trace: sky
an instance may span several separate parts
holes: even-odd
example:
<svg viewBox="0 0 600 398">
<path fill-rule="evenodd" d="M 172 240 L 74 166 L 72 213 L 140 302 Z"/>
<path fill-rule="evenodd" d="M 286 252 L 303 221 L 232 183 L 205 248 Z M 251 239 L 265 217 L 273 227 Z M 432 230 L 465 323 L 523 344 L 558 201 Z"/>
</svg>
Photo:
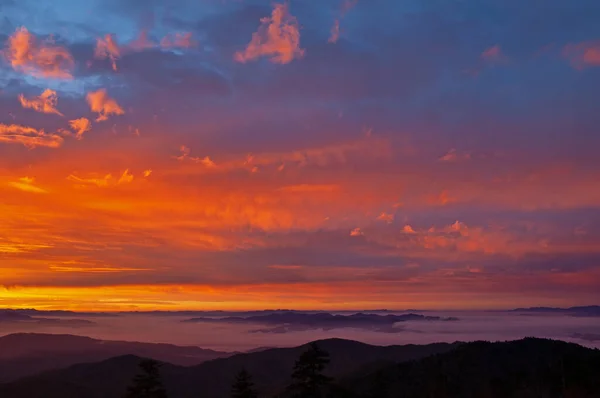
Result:
<svg viewBox="0 0 600 398">
<path fill-rule="evenodd" d="M 141 310 L 294 308 L 299 309 L 474 309 L 597 304 L 600 298 L 600 90 L 600 3 L 596 0 L 286 0 L 117 0 L 0 1 L 0 307 L 85 310 Z"/>
</svg>

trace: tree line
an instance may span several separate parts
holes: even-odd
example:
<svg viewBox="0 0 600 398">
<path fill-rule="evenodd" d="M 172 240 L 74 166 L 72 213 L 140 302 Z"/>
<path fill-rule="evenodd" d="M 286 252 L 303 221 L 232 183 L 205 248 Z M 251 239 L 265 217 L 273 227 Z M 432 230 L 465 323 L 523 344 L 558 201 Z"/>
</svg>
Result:
<svg viewBox="0 0 600 398">
<path fill-rule="evenodd" d="M 332 379 L 322 373 L 330 361 L 329 354 L 323 350 L 315 343 L 311 343 L 307 350 L 296 360 L 291 377 L 291 383 L 286 387 L 286 392 L 295 398 L 321 398 L 323 389 L 331 383 Z M 149 359 L 144 359 L 139 363 L 140 373 L 135 376 L 125 395 L 125 398 L 168 398 L 168 394 L 162 382 L 160 374 L 160 362 Z M 258 398 L 259 394 L 255 387 L 251 374 L 245 369 L 241 369 L 233 380 L 230 394 L 230 398 Z"/>
</svg>

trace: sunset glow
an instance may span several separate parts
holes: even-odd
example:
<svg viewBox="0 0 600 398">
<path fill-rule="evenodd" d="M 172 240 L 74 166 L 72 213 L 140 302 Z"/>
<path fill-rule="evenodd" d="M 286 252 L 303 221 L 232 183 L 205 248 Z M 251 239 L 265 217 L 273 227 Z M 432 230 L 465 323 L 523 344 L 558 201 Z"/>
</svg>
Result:
<svg viewBox="0 0 600 398">
<path fill-rule="evenodd" d="M 570 23 L 583 15 L 600 16 L 568 1 L 547 9 L 544 20 L 537 19 L 536 7 L 513 0 L 450 2 L 344 0 L 275 2 L 258 0 L 174 0 L 172 7 L 153 7 L 154 2 L 58 0 L 49 11 L 26 1 L 0 7 L 8 22 L 1 24 L 0 159 L 0 307 L 113 311 L 150 310 L 295 308 L 302 309 L 436 308 L 440 309 L 505 308 L 542 305 L 572 306 L 596 303 L 600 297 L 600 90 L 600 25 Z M 511 15 L 510 4 L 521 6 Z"/>
</svg>

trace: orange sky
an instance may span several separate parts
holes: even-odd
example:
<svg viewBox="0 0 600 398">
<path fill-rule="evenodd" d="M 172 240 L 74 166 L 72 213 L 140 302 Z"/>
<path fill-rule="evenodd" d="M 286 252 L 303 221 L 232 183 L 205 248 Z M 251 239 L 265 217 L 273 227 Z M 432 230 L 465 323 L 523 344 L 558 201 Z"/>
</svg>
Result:
<svg viewBox="0 0 600 398">
<path fill-rule="evenodd" d="M 551 87 L 538 86 L 530 70 L 534 48 L 517 50 L 508 31 L 489 44 L 467 41 L 450 45 L 457 61 L 442 62 L 432 53 L 415 54 L 414 47 L 438 49 L 439 32 L 423 21 L 405 29 L 414 29 L 415 44 L 370 26 L 371 15 L 387 18 L 364 2 L 335 2 L 320 9 L 302 5 L 262 4 L 262 18 L 246 4 L 194 5 L 207 13 L 196 26 L 184 18 L 190 5 L 183 5 L 150 26 L 139 26 L 144 13 L 132 4 L 109 10 L 92 3 L 72 10 L 66 27 L 59 29 L 53 19 L 28 25 L 15 11 L 6 15 L 20 28 L 7 30 L 2 70 L 7 79 L 0 100 L 0 307 L 89 310 L 317 308 L 502 308 L 533 305 L 577 305 L 597 302 L 600 283 L 600 169 L 595 151 L 597 115 L 589 105 L 599 95 L 585 88 L 598 81 L 595 41 L 576 42 L 568 28 L 563 34 L 570 45 L 541 61 L 558 68 Z M 91 30 L 80 30 L 94 6 L 108 19 L 129 18 L 131 23 L 109 29 L 90 19 Z M 232 34 L 223 25 L 237 23 L 240 31 Z M 566 85 L 571 103 L 561 103 Z"/>
</svg>

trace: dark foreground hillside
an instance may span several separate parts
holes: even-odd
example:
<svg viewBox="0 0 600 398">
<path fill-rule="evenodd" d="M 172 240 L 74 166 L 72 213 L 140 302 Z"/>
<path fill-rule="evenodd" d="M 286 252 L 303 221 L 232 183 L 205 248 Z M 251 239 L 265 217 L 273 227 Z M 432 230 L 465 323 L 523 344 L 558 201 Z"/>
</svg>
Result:
<svg viewBox="0 0 600 398">
<path fill-rule="evenodd" d="M 523 340 L 501 343 L 476 342 L 463 344 L 450 352 L 433 356 L 417 361 L 406 362 L 384 368 L 364 376 L 345 381 L 344 385 L 350 396 L 388 398 L 526 398 L 600 398 L 600 351 L 590 349 L 574 344 L 557 341 L 529 338 Z"/>
<path fill-rule="evenodd" d="M 600 351 L 558 341 L 531 339 L 502 343 L 473 342 L 467 343 L 379 347 L 346 340 L 332 339 L 317 342 L 318 347 L 330 355 L 323 374 L 333 380 L 321 389 L 321 398 L 404 398 L 585 398 L 600 397 Z M 259 397 L 287 397 L 304 395 L 291 393 L 285 389 L 293 382 L 291 376 L 296 368 L 298 358 L 311 348 L 307 345 L 293 348 L 273 349 L 209 361 L 197 366 L 187 367 L 164 364 L 160 369 L 160 377 L 169 398 L 205 397 L 210 398 L 230 397 L 232 384 L 239 371 L 245 368 L 250 374 Z M 5 384 L 0 386 L 0 398 L 122 398 L 138 370 L 140 358 L 133 356 L 122 356 L 98 363 L 82 364 Z"/>
</svg>

